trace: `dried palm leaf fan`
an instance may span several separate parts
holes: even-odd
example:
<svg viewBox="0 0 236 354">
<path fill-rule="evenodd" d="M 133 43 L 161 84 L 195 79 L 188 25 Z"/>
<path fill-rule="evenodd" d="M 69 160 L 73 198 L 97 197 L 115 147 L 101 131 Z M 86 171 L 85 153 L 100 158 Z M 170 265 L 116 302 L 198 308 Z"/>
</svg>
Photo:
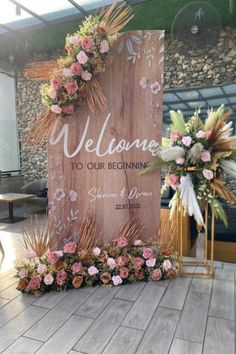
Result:
<svg viewBox="0 0 236 354">
<path fill-rule="evenodd" d="M 126 238 L 129 244 L 132 244 L 135 240 L 143 238 L 142 237 L 142 233 L 145 227 L 144 226 L 139 219 L 134 217 L 125 221 L 120 227 L 116 233 L 115 231 L 115 234 L 113 238 L 113 242 L 116 243 L 119 238 L 124 237 Z"/>
<path fill-rule="evenodd" d="M 101 24 L 102 28 L 108 36 L 116 34 L 123 29 L 126 24 L 133 18 L 131 6 L 117 5 L 115 2 L 112 6 L 106 9 L 102 10 L 99 16 L 99 24 Z M 48 139 L 55 124 L 58 119 L 62 121 L 62 117 L 48 110 L 39 115 L 37 119 L 33 121 L 26 134 L 23 141 L 26 145 L 37 146 Z M 103 111 L 106 109 L 107 103 L 101 87 L 97 80 L 93 78 L 88 82 L 81 85 L 84 86 L 84 90 L 82 98 L 85 99 L 89 109 L 93 112 L 98 108 Z M 62 69 L 60 60 L 57 62 L 53 61 L 39 62 L 28 64 L 25 70 L 25 74 L 29 77 L 35 80 L 49 80 L 49 73 L 54 71 L 56 67 Z"/>
<path fill-rule="evenodd" d="M 220 15 L 217 9 L 212 5 L 208 2 L 204 1 L 193 1 L 184 6 L 177 14 L 172 24 L 171 33 L 171 37 L 173 41 L 177 41 L 178 43 L 177 47 L 179 51 L 187 53 L 187 52 L 191 52 L 193 55 L 196 50 L 198 51 L 205 52 L 211 47 L 217 44 L 221 29 L 221 20 Z"/>
</svg>

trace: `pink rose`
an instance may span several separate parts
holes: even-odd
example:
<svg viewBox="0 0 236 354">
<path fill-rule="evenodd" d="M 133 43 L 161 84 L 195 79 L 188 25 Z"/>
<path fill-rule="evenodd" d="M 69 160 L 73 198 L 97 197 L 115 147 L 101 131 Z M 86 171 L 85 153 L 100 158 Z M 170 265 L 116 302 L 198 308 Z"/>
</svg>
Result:
<svg viewBox="0 0 236 354">
<path fill-rule="evenodd" d="M 76 82 L 70 82 L 64 85 L 68 93 L 68 94 L 73 95 L 77 92 L 78 88 L 78 86 Z"/>
<path fill-rule="evenodd" d="M 48 261 L 51 265 L 55 265 L 55 264 L 58 260 L 59 258 L 63 256 L 63 252 L 61 251 L 52 251 L 54 252 L 50 252 L 48 255 Z"/>
<path fill-rule="evenodd" d="M 25 258 L 33 258 L 37 257 L 37 256 L 36 252 L 31 250 L 32 251 L 27 251 L 25 254 Z"/>
<path fill-rule="evenodd" d="M 72 266 L 71 268 L 72 272 L 73 275 L 77 274 L 81 274 L 83 271 L 83 267 L 81 262 L 75 262 Z"/>
<path fill-rule="evenodd" d="M 120 267 L 122 267 L 126 265 L 127 263 L 127 261 L 125 257 L 123 256 L 119 256 L 116 261 L 117 265 Z"/>
<path fill-rule="evenodd" d="M 143 256 L 145 259 L 149 259 L 153 258 L 153 254 L 154 256 L 153 251 L 151 248 L 144 248 L 143 251 Z"/>
<path fill-rule="evenodd" d="M 207 139 L 209 139 L 212 133 L 212 131 L 207 131 L 205 132 L 206 138 Z"/>
<path fill-rule="evenodd" d="M 53 88 L 57 90 L 61 87 L 62 87 L 62 84 L 61 79 L 56 77 L 56 78 L 51 79 L 50 81 Z"/>
<path fill-rule="evenodd" d="M 88 37 L 85 37 L 80 40 L 80 44 L 83 50 L 87 51 L 91 50 L 94 46 L 94 40 L 92 38 Z"/>
<path fill-rule="evenodd" d="M 67 106 L 63 106 L 62 109 L 63 113 L 68 114 L 72 114 L 74 111 L 74 106 L 73 105 L 69 105 Z"/>
<path fill-rule="evenodd" d="M 76 252 L 76 250 L 77 246 L 75 242 L 69 242 L 65 244 L 64 249 L 63 248 L 64 253 L 67 253 L 72 254 Z"/>
<path fill-rule="evenodd" d="M 203 172 L 204 177 L 208 180 L 210 180 L 214 178 L 214 176 L 213 171 L 206 169 L 204 169 Z"/>
<path fill-rule="evenodd" d="M 143 243 L 142 240 L 138 239 L 133 241 L 133 246 L 142 246 Z"/>
<path fill-rule="evenodd" d="M 79 63 L 73 63 L 70 68 L 70 69 L 73 73 L 74 74 L 78 76 L 80 76 L 82 72 L 82 71 L 81 67 Z"/>
<path fill-rule="evenodd" d="M 51 274 L 47 274 L 46 276 L 45 274 L 44 280 L 43 280 L 46 285 L 51 285 L 54 281 L 54 279 L 52 275 Z"/>
<path fill-rule="evenodd" d="M 163 263 L 163 267 L 165 271 L 167 271 L 171 269 L 172 268 L 172 264 L 169 260 L 165 260 Z"/>
<path fill-rule="evenodd" d="M 117 245 L 119 248 L 123 248 L 128 246 L 128 242 L 126 238 L 127 237 L 119 237 L 117 240 Z"/>
<path fill-rule="evenodd" d="M 179 176 L 177 176 L 173 174 L 169 174 L 168 176 L 169 178 L 170 184 L 172 188 L 176 187 L 179 183 Z"/>
<path fill-rule="evenodd" d="M 203 162 L 207 162 L 211 161 L 211 155 L 209 151 L 203 151 L 202 156 L 201 154 L 201 159 Z"/>
<path fill-rule="evenodd" d="M 28 277 L 28 270 L 24 268 L 22 268 L 19 272 L 18 274 L 20 278 L 24 278 Z"/>
<path fill-rule="evenodd" d="M 112 279 L 113 284 L 116 286 L 122 284 L 123 280 L 122 279 L 118 274 L 117 276 L 113 276 Z"/>
<path fill-rule="evenodd" d="M 92 74 L 87 71 L 82 71 L 82 75 L 81 76 L 84 81 L 88 81 L 91 80 L 92 76 Z"/>
<path fill-rule="evenodd" d="M 94 255 L 98 257 L 101 253 L 101 249 L 99 247 L 95 247 L 92 252 L 93 252 Z"/>
<path fill-rule="evenodd" d="M 99 271 L 95 266 L 91 266 L 88 268 L 88 272 L 90 276 L 93 276 L 99 273 Z"/>
<path fill-rule="evenodd" d="M 182 142 L 186 147 L 187 145 L 187 147 L 191 145 L 192 139 L 190 136 L 185 136 L 182 138 Z"/>
<path fill-rule="evenodd" d="M 152 272 L 151 276 L 151 280 L 156 281 L 157 281 L 161 280 L 162 276 L 162 273 L 160 269 L 156 269 Z"/>
<path fill-rule="evenodd" d="M 51 110 L 53 113 L 60 114 L 62 111 L 61 107 L 60 107 L 57 105 L 52 105 L 51 108 Z"/>
<path fill-rule="evenodd" d="M 146 263 L 147 267 L 154 267 L 156 263 L 156 258 L 154 258 L 146 260 Z"/>
<path fill-rule="evenodd" d="M 140 257 L 136 257 L 135 259 L 134 257 L 134 268 L 139 269 L 141 268 L 144 263 L 144 259 Z"/>
<path fill-rule="evenodd" d="M 100 51 L 101 53 L 105 53 L 109 51 L 109 45 L 107 41 L 106 40 L 102 40 L 100 46 Z"/>
<path fill-rule="evenodd" d="M 69 43 L 73 45 L 78 46 L 80 44 L 80 40 L 79 36 L 74 36 L 76 35 L 72 36 L 69 38 Z"/>
<path fill-rule="evenodd" d="M 74 74 L 71 69 L 67 68 L 64 68 L 62 72 L 65 77 L 70 77 L 74 76 Z"/>
<path fill-rule="evenodd" d="M 57 96 L 57 90 L 55 88 L 51 87 L 47 93 L 48 96 L 54 100 Z"/>
<path fill-rule="evenodd" d="M 59 271 L 56 276 L 56 281 L 59 286 L 61 286 L 65 284 L 67 280 L 68 277 L 67 274 L 64 269 L 63 269 Z"/>
<path fill-rule="evenodd" d="M 161 89 L 161 87 L 159 83 L 158 82 L 154 82 L 151 86 L 150 84 L 150 88 L 153 95 L 154 93 L 156 96 Z"/>
<path fill-rule="evenodd" d="M 37 270 L 40 275 L 44 274 L 45 273 L 47 269 L 46 265 L 40 263 L 38 266 Z"/>
<path fill-rule="evenodd" d="M 77 54 L 77 59 L 79 63 L 80 64 L 84 64 L 82 65 L 86 64 L 89 58 L 88 57 L 85 53 L 84 51 L 80 51 L 78 55 Z"/>
<path fill-rule="evenodd" d="M 185 159 L 181 157 L 181 158 L 176 159 L 176 163 L 180 165 L 183 165 L 185 163 Z"/>
<path fill-rule="evenodd" d="M 201 130 L 197 132 L 196 135 L 197 138 L 205 138 L 206 136 L 206 132 L 205 132 L 202 130 Z"/>
<path fill-rule="evenodd" d="M 176 141 L 177 140 L 181 137 L 181 133 L 179 131 L 175 131 L 173 132 L 172 132 L 170 136 L 172 141 Z"/>
<path fill-rule="evenodd" d="M 41 282 L 42 279 L 40 275 L 36 275 L 38 276 L 34 276 L 30 281 L 27 287 L 28 289 L 33 290 L 38 290 L 40 288 Z"/>
<path fill-rule="evenodd" d="M 121 267 L 120 270 L 119 274 L 120 272 L 120 277 L 124 279 L 128 278 L 129 274 L 129 269 L 126 267 Z"/>
<path fill-rule="evenodd" d="M 110 256 L 107 260 L 107 263 L 110 268 L 113 269 L 116 267 L 116 263 L 114 258 L 110 258 Z"/>
</svg>

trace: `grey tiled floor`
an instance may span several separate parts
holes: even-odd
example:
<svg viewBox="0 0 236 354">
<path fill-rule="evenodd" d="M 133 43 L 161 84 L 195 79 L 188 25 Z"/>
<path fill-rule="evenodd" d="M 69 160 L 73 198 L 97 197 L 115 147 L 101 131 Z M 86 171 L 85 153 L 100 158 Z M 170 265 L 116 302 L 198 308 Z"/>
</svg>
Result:
<svg viewBox="0 0 236 354">
<path fill-rule="evenodd" d="M 177 278 L 173 280 L 155 283 L 140 283 L 114 288 L 86 288 L 59 293 L 53 292 L 38 298 L 27 295 L 22 295 L 15 289 L 16 279 L 14 270 L 10 269 L 4 272 L 0 272 L 0 353 L 12 353 L 16 354 L 39 353 L 55 354 L 74 353 L 82 353 L 129 354 L 133 353 L 146 354 L 235 354 L 235 346 L 236 264 L 215 262 L 216 270 L 214 279 L 186 278 Z M 0 237 L 6 252 L 6 258 L 11 256 L 16 258 L 23 250 L 17 243 L 20 239 L 20 223 L 8 227 L 0 225 Z M 11 247 L 7 249 L 9 238 L 11 242 Z"/>
</svg>

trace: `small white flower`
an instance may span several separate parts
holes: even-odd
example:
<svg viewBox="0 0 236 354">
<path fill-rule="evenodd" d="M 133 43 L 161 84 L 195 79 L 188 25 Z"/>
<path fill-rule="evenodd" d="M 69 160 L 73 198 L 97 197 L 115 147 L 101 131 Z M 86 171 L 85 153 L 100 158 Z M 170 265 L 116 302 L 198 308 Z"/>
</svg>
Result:
<svg viewBox="0 0 236 354">
<path fill-rule="evenodd" d="M 54 194 L 54 198 L 58 201 L 61 201 L 65 196 L 65 194 L 62 188 L 57 188 Z"/>
<path fill-rule="evenodd" d="M 150 86 L 151 92 L 156 95 L 157 93 L 158 95 L 158 93 L 161 89 L 161 87 L 159 83 L 157 82 L 155 82 L 151 85 Z"/>
<path fill-rule="evenodd" d="M 147 85 L 147 78 L 145 77 L 143 77 L 141 78 L 139 84 L 140 82 L 140 86 L 144 91 L 146 89 Z"/>
<path fill-rule="evenodd" d="M 72 190 L 69 192 L 69 198 L 71 202 L 73 202 L 77 201 L 78 194 L 76 194 L 78 193 Z"/>
</svg>

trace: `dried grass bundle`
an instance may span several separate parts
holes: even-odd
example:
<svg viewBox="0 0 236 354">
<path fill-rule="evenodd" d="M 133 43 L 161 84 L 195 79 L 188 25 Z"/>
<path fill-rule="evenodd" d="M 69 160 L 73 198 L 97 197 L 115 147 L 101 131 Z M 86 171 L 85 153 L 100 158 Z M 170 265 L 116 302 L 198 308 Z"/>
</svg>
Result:
<svg viewBox="0 0 236 354">
<path fill-rule="evenodd" d="M 35 217 L 31 217 L 25 222 L 22 230 L 23 240 L 24 245 L 27 250 L 34 251 L 38 257 L 39 257 L 45 254 L 48 250 L 53 249 L 57 241 L 56 238 L 53 238 L 49 236 L 48 225 L 48 221 L 46 215 L 45 217 L 43 221 L 44 222 L 40 222 L 37 215 L 33 216 Z"/>
<path fill-rule="evenodd" d="M 23 143 L 32 147 L 45 143 L 49 138 L 51 134 L 52 129 L 55 123 L 59 120 L 58 116 L 54 113 L 50 111 L 48 112 L 44 112 L 39 115 L 31 124 L 23 139 Z"/>
<path fill-rule="evenodd" d="M 112 240 L 115 244 L 119 238 L 124 237 L 126 238 L 129 244 L 132 244 L 135 240 L 143 238 L 142 237 L 142 233 L 145 227 L 141 223 L 141 221 L 137 218 L 133 217 L 135 218 L 129 219 L 123 223 L 115 234 Z"/>
<path fill-rule="evenodd" d="M 58 66 L 57 61 L 58 60 L 53 60 L 49 61 L 43 61 L 35 62 L 27 64 L 27 65 L 24 70 L 24 75 L 30 78 L 31 79 L 39 81 L 48 81 L 50 78 L 50 73 Z"/>
<path fill-rule="evenodd" d="M 211 186 L 213 190 L 217 193 L 224 199 L 232 203 L 236 203 L 236 196 L 230 192 L 230 191 L 225 185 L 224 181 L 221 180 L 217 178 L 214 178 L 210 183 Z"/>
<path fill-rule="evenodd" d="M 107 9 L 102 10 L 101 15 L 100 13 L 100 18 L 104 24 L 103 25 L 104 28 L 109 35 L 111 35 L 118 32 L 122 30 L 128 22 L 132 19 L 134 15 L 132 13 L 133 11 L 131 7 L 123 4 L 119 5 L 119 6 L 115 3 Z"/>
<path fill-rule="evenodd" d="M 78 250 L 88 251 L 92 249 L 98 243 L 98 239 L 101 237 L 97 235 L 96 216 L 93 212 L 89 212 L 84 218 L 79 229 L 78 241 L 77 242 Z"/>
<path fill-rule="evenodd" d="M 160 221 L 159 231 L 157 235 L 157 242 L 160 248 L 172 248 L 173 246 L 173 242 L 175 234 L 176 236 L 177 223 L 176 219 L 170 221 L 169 219 L 164 219 Z"/>
<path fill-rule="evenodd" d="M 90 111 L 95 112 L 95 108 L 98 107 L 103 111 L 106 109 L 107 105 L 107 100 L 103 93 L 102 89 L 100 85 L 96 79 L 92 79 L 87 85 L 87 89 L 88 89 L 86 97 L 86 100 Z"/>
</svg>

